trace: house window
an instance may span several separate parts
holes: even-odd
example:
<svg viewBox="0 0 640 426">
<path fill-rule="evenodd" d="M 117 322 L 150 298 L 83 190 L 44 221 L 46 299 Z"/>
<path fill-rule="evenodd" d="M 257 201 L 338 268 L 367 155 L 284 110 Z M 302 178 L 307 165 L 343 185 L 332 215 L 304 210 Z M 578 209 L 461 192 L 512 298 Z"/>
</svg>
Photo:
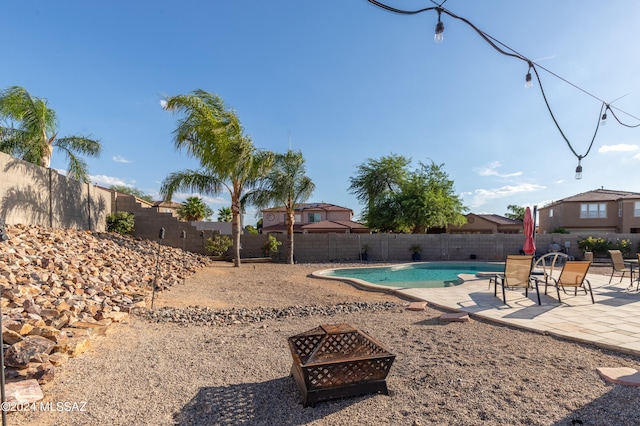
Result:
<svg viewBox="0 0 640 426">
<path fill-rule="evenodd" d="M 301 214 L 294 214 L 294 219 L 295 223 L 300 223 L 302 222 L 302 218 Z M 286 220 L 286 213 L 285 215 L 285 222 Z"/>
<path fill-rule="evenodd" d="M 308 223 L 316 223 L 321 221 L 321 214 L 319 213 L 308 213 Z"/>
<path fill-rule="evenodd" d="M 607 218 L 606 211 L 606 203 L 585 203 L 581 205 L 580 218 Z"/>
<path fill-rule="evenodd" d="M 623 206 L 622 202 L 619 202 L 618 209 L 618 217 L 622 217 L 623 215 Z"/>
<path fill-rule="evenodd" d="M 640 217 L 640 201 L 638 201 L 634 203 L 634 216 L 636 217 Z"/>
<path fill-rule="evenodd" d="M 553 209 L 549 209 L 549 217 L 553 217 L 553 213 L 554 215 Z"/>
</svg>

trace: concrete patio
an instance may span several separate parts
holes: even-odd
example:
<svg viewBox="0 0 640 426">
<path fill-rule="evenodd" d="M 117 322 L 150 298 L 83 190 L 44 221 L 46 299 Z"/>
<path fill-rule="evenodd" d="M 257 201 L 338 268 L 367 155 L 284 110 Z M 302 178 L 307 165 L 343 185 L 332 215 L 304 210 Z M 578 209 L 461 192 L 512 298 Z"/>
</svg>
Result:
<svg viewBox="0 0 640 426">
<path fill-rule="evenodd" d="M 587 343 L 630 354 L 640 355 L 640 293 L 636 292 L 637 281 L 633 282 L 633 287 L 629 289 L 630 280 L 628 274 L 621 282 L 617 274 L 609 285 L 610 269 L 593 267 L 587 277 L 593 288 L 595 304 L 591 304 L 591 297 L 581 290 L 575 296 L 573 290 L 568 290 L 566 295 L 561 291 L 562 303 L 558 303 L 556 288 L 551 285 L 548 289 L 548 295 L 544 295 L 544 281 L 541 282 L 540 291 L 542 306 L 537 304 L 535 289 L 530 289 L 526 298 L 523 289 L 506 290 L 507 304 L 502 301 L 501 287 L 498 288 L 498 297 L 495 298 L 493 284 L 489 289 L 489 279 L 470 275 L 462 276 L 466 281 L 462 284 L 454 287 L 440 288 L 411 288 L 399 289 L 398 292 L 426 301 L 431 305 L 451 310 L 469 313 L 473 317 L 480 318 L 538 332 Z"/>
</svg>

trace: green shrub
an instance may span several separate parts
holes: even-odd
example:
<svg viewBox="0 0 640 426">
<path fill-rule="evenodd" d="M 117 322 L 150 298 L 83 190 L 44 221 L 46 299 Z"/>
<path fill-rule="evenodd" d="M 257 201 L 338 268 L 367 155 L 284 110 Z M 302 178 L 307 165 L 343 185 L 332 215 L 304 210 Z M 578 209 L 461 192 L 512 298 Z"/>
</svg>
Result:
<svg viewBox="0 0 640 426">
<path fill-rule="evenodd" d="M 206 241 L 205 246 L 206 251 L 211 253 L 215 256 L 220 256 L 224 255 L 227 251 L 233 244 L 231 238 L 227 236 L 215 235 L 213 239 L 209 237 Z"/>
<path fill-rule="evenodd" d="M 244 228 L 245 232 L 248 234 L 256 235 L 259 233 L 257 228 L 252 225 L 246 225 Z"/>
<path fill-rule="evenodd" d="M 570 233 L 566 228 L 562 227 L 556 227 L 558 228 L 554 228 L 551 232 L 553 235 L 553 233 L 558 234 L 568 234 Z"/>
<path fill-rule="evenodd" d="M 616 242 L 609 241 L 602 238 L 596 238 L 590 236 L 578 240 L 578 245 L 581 250 L 585 252 L 589 251 L 594 253 L 594 255 L 608 255 L 607 250 L 620 250 L 624 256 L 629 256 L 632 251 L 632 244 L 630 240 L 623 239 Z"/>
<path fill-rule="evenodd" d="M 627 257 L 631 255 L 632 251 L 632 245 L 631 240 L 623 239 L 616 244 L 611 248 L 620 250 L 622 252 L 623 256 Z"/>
<path fill-rule="evenodd" d="M 263 254 L 266 256 L 270 256 L 273 258 L 275 258 L 277 254 L 278 250 L 278 245 L 279 247 L 282 243 L 277 240 L 273 235 L 269 235 L 267 240 L 263 243 L 262 250 Z"/>
<path fill-rule="evenodd" d="M 107 227 L 107 232 L 113 232 L 121 234 L 131 234 L 134 230 L 135 223 L 135 219 L 134 215 L 128 212 L 114 212 L 116 213 L 111 213 L 106 217 Z"/>
</svg>

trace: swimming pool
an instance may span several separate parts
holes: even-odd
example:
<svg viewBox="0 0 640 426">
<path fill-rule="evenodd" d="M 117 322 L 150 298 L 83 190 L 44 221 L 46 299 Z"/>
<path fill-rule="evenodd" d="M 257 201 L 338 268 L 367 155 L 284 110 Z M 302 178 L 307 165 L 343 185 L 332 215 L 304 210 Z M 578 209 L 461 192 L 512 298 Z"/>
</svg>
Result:
<svg viewBox="0 0 640 426">
<path fill-rule="evenodd" d="M 492 262 L 428 262 L 423 263 L 396 265 L 392 266 L 343 268 L 324 270 L 313 274 L 326 278 L 359 280 L 372 284 L 397 288 L 436 288 L 456 286 L 464 282 L 459 278 L 460 274 L 496 273 L 504 271 L 504 264 Z"/>
</svg>

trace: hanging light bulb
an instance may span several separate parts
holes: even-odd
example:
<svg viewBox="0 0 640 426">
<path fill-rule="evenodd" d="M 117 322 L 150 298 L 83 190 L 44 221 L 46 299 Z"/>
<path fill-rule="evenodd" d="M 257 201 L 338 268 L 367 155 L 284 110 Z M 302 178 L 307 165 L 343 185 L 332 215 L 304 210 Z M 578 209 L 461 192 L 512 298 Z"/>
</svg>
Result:
<svg viewBox="0 0 640 426">
<path fill-rule="evenodd" d="M 578 165 L 576 168 L 575 179 L 578 180 L 582 178 L 582 170 L 581 161 L 581 157 L 579 157 L 579 160 Z"/>
<path fill-rule="evenodd" d="M 529 68 L 525 78 L 525 88 L 527 88 L 527 89 L 532 87 L 532 82 L 531 69 L 533 65 L 531 62 L 528 62 L 529 66 Z"/>
<path fill-rule="evenodd" d="M 532 87 L 532 77 L 530 72 L 529 71 L 526 75 L 525 80 L 525 88 L 527 88 L 527 89 Z"/>
<path fill-rule="evenodd" d="M 444 24 L 440 21 L 441 15 L 441 10 L 439 9 L 437 10 L 438 14 L 438 21 L 436 25 L 435 30 L 434 41 L 437 43 L 441 43 L 443 40 Z"/>
<path fill-rule="evenodd" d="M 607 118 L 606 109 L 601 118 L 600 125 L 602 126 L 606 125 L 606 120 Z"/>
</svg>

